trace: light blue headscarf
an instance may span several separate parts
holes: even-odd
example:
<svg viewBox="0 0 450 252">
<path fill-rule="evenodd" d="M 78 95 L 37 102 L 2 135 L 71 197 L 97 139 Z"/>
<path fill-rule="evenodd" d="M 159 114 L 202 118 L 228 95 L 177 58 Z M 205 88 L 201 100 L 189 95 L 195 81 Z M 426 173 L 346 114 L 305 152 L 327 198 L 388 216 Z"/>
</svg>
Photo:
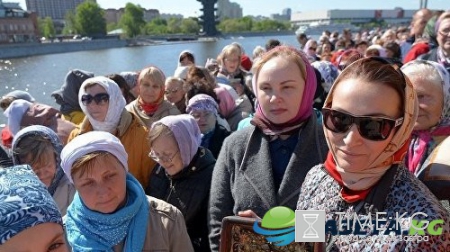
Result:
<svg viewBox="0 0 450 252">
<path fill-rule="evenodd" d="M 74 251 L 113 251 L 113 247 L 125 239 L 124 251 L 142 251 L 146 236 L 149 211 L 149 206 L 146 195 L 140 184 L 131 174 L 127 173 L 126 180 L 127 199 L 124 207 L 111 214 L 106 214 L 90 210 L 83 202 L 78 192 L 75 195 L 72 204 L 68 207 L 66 222 L 66 231 L 68 240 Z M 126 161 L 127 155 L 124 148 L 119 139 L 107 132 L 99 131 L 93 131 L 78 136 L 66 145 L 62 152 L 61 156 L 62 168 L 69 175 L 73 162 L 85 155 L 97 151 L 106 151 L 117 157 L 122 163 Z"/>
<path fill-rule="evenodd" d="M 44 184 L 41 182 L 28 165 L 22 165 L 5 168 L 0 168 L 0 246 L 13 237 L 26 229 L 45 223 L 56 223 L 62 225 L 62 218 L 57 206 Z"/>
</svg>

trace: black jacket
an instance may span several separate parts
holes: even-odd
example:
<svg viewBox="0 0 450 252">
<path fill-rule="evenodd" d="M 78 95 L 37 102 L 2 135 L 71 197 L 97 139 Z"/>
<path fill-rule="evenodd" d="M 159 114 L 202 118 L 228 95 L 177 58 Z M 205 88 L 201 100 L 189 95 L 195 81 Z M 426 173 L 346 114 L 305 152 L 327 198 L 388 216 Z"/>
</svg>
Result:
<svg viewBox="0 0 450 252">
<path fill-rule="evenodd" d="M 209 142 L 209 144 L 208 148 L 211 152 L 212 153 L 214 158 L 217 159 L 218 156 L 222 147 L 224 141 L 226 137 L 230 136 L 230 132 L 222 126 L 220 125 L 216 122 L 216 126 L 215 127 L 214 132 Z"/>
<path fill-rule="evenodd" d="M 182 212 L 186 222 L 186 227 L 194 248 L 196 252 L 210 251 L 208 236 L 207 215 L 207 209 L 213 169 L 216 161 L 210 151 L 200 146 L 197 153 L 194 157 L 189 166 L 184 168 L 181 172 L 173 176 L 167 175 L 161 166 L 156 166 L 151 176 L 149 185 L 146 192 L 149 195 L 165 201 L 175 206 Z"/>
</svg>

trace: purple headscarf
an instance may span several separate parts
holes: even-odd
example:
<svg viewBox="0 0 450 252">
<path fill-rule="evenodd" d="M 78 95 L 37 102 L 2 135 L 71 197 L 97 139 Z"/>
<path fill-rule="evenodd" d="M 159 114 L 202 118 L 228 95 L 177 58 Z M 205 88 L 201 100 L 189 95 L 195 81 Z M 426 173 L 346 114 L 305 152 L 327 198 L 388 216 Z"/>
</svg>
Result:
<svg viewBox="0 0 450 252">
<path fill-rule="evenodd" d="M 173 134 L 178 145 L 184 168 L 187 167 L 197 152 L 201 142 L 201 133 L 197 123 L 194 118 L 190 115 L 183 114 L 181 115 L 167 116 L 156 122 L 152 124 L 151 130 L 153 130 L 153 127 L 159 123 L 163 124 L 169 128 Z"/>
<path fill-rule="evenodd" d="M 193 96 L 189 101 L 186 110 L 187 113 L 190 113 L 192 111 L 203 110 L 208 111 L 214 113 L 217 117 L 218 111 L 218 105 L 216 101 L 210 96 L 205 94 L 200 94 Z"/>
<path fill-rule="evenodd" d="M 296 116 L 289 121 L 282 124 L 276 124 L 269 121 L 260 106 L 257 107 L 255 117 L 259 118 L 265 126 L 263 130 L 265 134 L 272 135 L 278 135 L 282 133 L 290 131 L 295 128 L 303 122 L 310 117 L 313 111 L 313 105 L 314 96 L 317 86 L 316 76 L 313 68 L 309 62 L 306 55 L 302 52 L 292 47 L 286 46 L 278 46 L 270 51 L 284 51 L 289 50 L 301 57 L 304 63 L 305 67 L 306 76 L 305 77 L 305 86 L 301 101 L 300 107 L 298 112 Z M 252 81 L 252 86 L 255 94 L 258 98 L 257 79 L 259 72 L 254 74 Z M 256 124 L 261 125 L 260 122 Z"/>
</svg>

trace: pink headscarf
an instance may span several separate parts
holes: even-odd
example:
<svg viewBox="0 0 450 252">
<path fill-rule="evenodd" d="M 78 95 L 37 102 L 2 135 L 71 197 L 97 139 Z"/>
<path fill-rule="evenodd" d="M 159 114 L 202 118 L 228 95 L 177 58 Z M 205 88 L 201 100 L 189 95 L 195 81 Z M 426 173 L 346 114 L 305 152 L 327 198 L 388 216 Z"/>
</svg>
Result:
<svg viewBox="0 0 450 252">
<path fill-rule="evenodd" d="M 184 114 L 179 115 L 167 116 L 156 122 L 152 124 L 151 132 L 154 126 L 160 123 L 163 124 L 169 128 L 173 134 L 178 145 L 184 168 L 188 166 L 194 157 L 197 152 L 201 142 L 201 133 L 197 123 L 194 118 L 190 115 Z"/>
<path fill-rule="evenodd" d="M 219 100 L 219 111 L 220 113 L 225 119 L 228 118 L 231 113 L 236 109 L 236 105 L 235 101 L 231 95 L 225 88 L 221 87 L 218 87 L 214 89 L 214 90 Z"/>
<path fill-rule="evenodd" d="M 256 126 L 261 128 L 265 134 L 270 135 L 279 135 L 290 131 L 299 127 L 306 120 L 310 117 L 313 111 L 313 101 L 315 92 L 317 87 L 317 83 L 315 73 L 313 68 L 310 64 L 308 60 L 306 55 L 302 52 L 292 47 L 286 46 L 278 46 L 270 51 L 276 51 L 287 50 L 291 51 L 300 56 L 304 63 L 306 72 L 305 81 L 305 86 L 299 110 L 296 116 L 289 121 L 285 123 L 281 124 L 276 124 L 268 120 L 266 116 L 261 108 L 261 106 L 257 106 L 255 117 L 259 122 L 253 121 Z M 258 99 L 257 79 L 259 72 L 254 74 L 252 81 L 253 91 Z M 264 55 L 261 57 L 264 58 Z M 264 54 L 267 55 L 268 53 Z"/>
</svg>

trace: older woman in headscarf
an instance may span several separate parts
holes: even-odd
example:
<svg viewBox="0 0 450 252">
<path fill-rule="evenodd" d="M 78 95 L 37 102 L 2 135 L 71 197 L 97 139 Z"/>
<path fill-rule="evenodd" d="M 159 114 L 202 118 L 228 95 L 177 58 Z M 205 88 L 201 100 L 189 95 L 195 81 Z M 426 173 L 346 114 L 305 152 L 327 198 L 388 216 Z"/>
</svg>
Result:
<svg viewBox="0 0 450 252">
<path fill-rule="evenodd" d="M 450 174 L 443 173 L 438 180 L 431 177 L 438 175 L 433 172 L 431 174 L 429 167 L 425 163 L 426 159 L 430 157 L 437 146 L 446 138 L 450 137 L 450 75 L 442 65 L 432 61 L 415 60 L 409 62 L 402 67 L 402 71 L 408 76 L 419 98 L 419 116 L 414 125 L 414 129 L 412 133 L 412 140 L 407 153 L 406 162 L 406 167 L 424 182 L 439 199 L 446 200 L 450 199 Z M 450 165 L 450 157 L 447 164 Z"/>
<path fill-rule="evenodd" d="M 0 251 L 44 251 L 65 252 L 69 251 L 66 241 L 61 215 L 57 206 L 45 187 L 28 166 L 18 166 L 10 167 L 6 169 L 0 168 Z"/>
<path fill-rule="evenodd" d="M 186 224 L 188 233 L 195 251 L 209 251 L 207 211 L 212 172 L 215 164 L 215 159 L 209 150 L 200 146 L 201 132 L 196 122 L 192 116 L 188 115 L 177 115 L 175 116 L 168 116 L 154 123 L 150 131 L 149 138 L 151 143 L 151 151 L 150 156 L 160 164 L 154 171 L 151 178 L 148 189 L 146 190 L 147 194 L 163 200 L 177 207 L 183 214 Z"/>
<path fill-rule="evenodd" d="M 219 124 L 217 118 L 219 116 L 218 111 L 218 106 L 215 100 L 211 96 L 204 94 L 198 94 L 193 97 L 189 100 L 186 112 L 194 117 L 199 127 L 202 134 L 201 146 L 210 150 L 215 158 L 217 158 L 220 151 L 223 143 L 226 137 L 230 135 L 230 132 L 224 127 Z"/>
<path fill-rule="evenodd" d="M 403 166 L 403 160 L 408 147 L 409 139 L 418 115 L 418 99 L 409 80 L 399 71 L 398 67 L 380 58 L 363 58 L 351 64 L 339 75 L 330 91 L 322 110 L 325 135 L 330 151 L 325 162 L 312 168 L 308 173 L 301 187 L 297 210 L 324 210 L 327 223 L 327 233 L 326 237 L 327 249 L 333 251 L 382 251 L 386 250 L 405 251 L 446 251 L 450 245 L 450 230 L 448 214 L 428 189 Z M 403 235 L 412 233 L 419 223 L 434 221 L 441 220 L 433 227 L 443 232 L 428 233 L 428 240 L 411 237 L 392 236 L 392 233 Z M 354 223 L 359 226 L 340 226 L 343 222 Z M 384 219 L 382 226 L 378 223 Z"/>
<path fill-rule="evenodd" d="M 30 165 L 35 173 L 48 189 L 49 192 L 57 204 L 63 217 L 66 214 L 67 208 L 71 203 L 76 190 L 64 174 L 64 173 L 60 165 L 60 154 L 63 148 L 63 146 L 60 140 L 54 131 L 47 127 L 39 125 L 33 125 L 25 128 L 19 131 L 14 138 L 12 146 L 13 159 L 14 165 L 26 164 Z"/>
<path fill-rule="evenodd" d="M 317 61 L 321 59 L 320 58 L 317 54 L 317 49 L 318 45 L 316 40 L 311 39 L 307 41 L 303 50 L 306 55 L 307 55 L 311 62 Z"/>
<path fill-rule="evenodd" d="M 3 114 L 8 118 L 8 127 L 13 137 L 22 128 L 33 125 L 40 125 L 48 127 L 54 131 L 58 136 L 63 145 L 67 143 L 70 132 L 74 129 L 76 125 L 64 119 L 60 111 L 48 105 L 37 103 L 32 103 L 25 100 L 14 100 Z"/>
<path fill-rule="evenodd" d="M 137 116 L 125 109 L 125 100 L 118 85 L 110 79 L 101 76 L 88 79 L 82 84 L 79 94 L 79 104 L 86 116 L 82 123 L 75 128 L 70 134 L 69 141 L 89 131 L 106 131 L 118 137 L 128 153 L 128 162 L 130 169 L 130 173 L 141 183 L 144 188 L 147 184 L 155 162 L 147 156 L 149 149 L 149 143 L 145 140 L 148 133 L 147 128 L 141 124 Z"/>
<path fill-rule="evenodd" d="M 136 115 L 140 122 L 142 124 L 149 128 L 150 128 L 153 122 L 157 121 L 166 116 L 181 114 L 177 107 L 164 99 L 165 87 L 165 77 L 162 71 L 154 66 L 143 69 L 140 73 L 138 79 L 139 93 L 140 93 L 137 99 L 126 106 L 126 109 Z"/>
<path fill-rule="evenodd" d="M 60 105 L 60 110 L 64 116 L 64 119 L 69 121 L 75 124 L 78 124 L 82 122 L 84 118 L 84 114 L 83 114 L 78 102 L 78 94 L 81 86 L 84 81 L 89 78 L 94 77 L 94 73 L 78 69 L 73 69 L 68 72 L 65 77 L 64 83 L 59 90 L 53 92 L 51 96 L 55 99 L 56 103 Z"/>
<path fill-rule="evenodd" d="M 264 54 L 253 66 L 255 75 L 253 84 L 258 104 L 257 110 L 250 126 L 234 133 L 225 139 L 214 169 L 210 197 L 210 241 L 212 250 L 217 252 L 218 248 L 222 221 L 223 217 L 236 215 L 247 217 L 263 216 L 270 209 L 276 206 L 284 206 L 295 209 L 299 191 L 298 186 L 302 184 L 308 170 L 313 166 L 325 160 L 327 149 L 323 133 L 317 122 L 312 105 L 316 87 L 316 77 L 313 69 L 303 53 L 291 47 L 279 46 Z"/>
<path fill-rule="evenodd" d="M 193 251 L 181 212 L 173 206 L 165 202 L 146 195 L 141 185 L 128 171 L 127 153 L 120 140 L 108 132 L 100 131 L 92 131 L 79 136 L 69 143 L 63 150 L 61 154 L 61 165 L 66 175 L 76 188 L 77 192 L 65 218 L 65 223 L 67 238 L 74 251 L 184 251 Z"/>
</svg>

